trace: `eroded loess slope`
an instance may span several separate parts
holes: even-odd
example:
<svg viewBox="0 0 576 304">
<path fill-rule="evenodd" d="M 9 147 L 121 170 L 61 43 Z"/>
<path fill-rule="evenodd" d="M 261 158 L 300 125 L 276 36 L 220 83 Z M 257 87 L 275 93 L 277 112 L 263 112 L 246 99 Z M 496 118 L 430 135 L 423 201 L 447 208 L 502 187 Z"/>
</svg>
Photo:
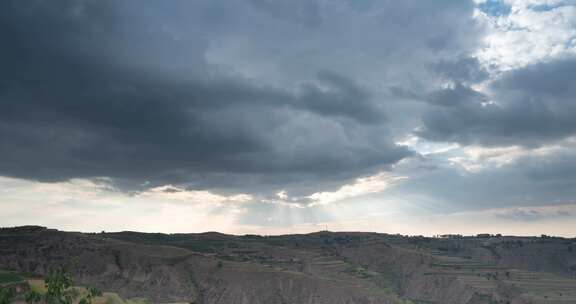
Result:
<svg viewBox="0 0 576 304">
<path fill-rule="evenodd" d="M 0 229 L 0 268 L 10 269 L 42 275 L 46 273 L 49 265 L 66 262 L 77 257 L 76 279 L 81 283 L 98 287 L 103 290 L 117 293 L 124 298 L 145 297 L 158 303 L 235 304 L 268 304 L 272 303 L 319 304 L 435 303 L 440 304 L 479 304 L 576 303 L 576 281 L 571 276 L 574 257 L 572 240 L 562 239 L 483 237 L 430 238 L 368 233 L 341 233 L 321 232 L 304 235 L 291 235 L 264 237 L 254 235 L 236 236 L 213 233 L 191 234 L 151 234 L 131 232 L 90 234 L 62 232 L 38 227 Z M 534 250 L 551 258 L 546 262 L 535 262 Z"/>
</svg>

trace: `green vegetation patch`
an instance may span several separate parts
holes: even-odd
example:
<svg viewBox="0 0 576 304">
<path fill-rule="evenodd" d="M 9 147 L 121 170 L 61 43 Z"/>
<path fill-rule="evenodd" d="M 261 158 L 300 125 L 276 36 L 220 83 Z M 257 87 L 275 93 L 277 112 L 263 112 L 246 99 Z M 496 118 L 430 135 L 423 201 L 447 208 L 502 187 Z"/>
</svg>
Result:
<svg viewBox="0 0 576 304">
<path fill-rule="evenodd" d="M 6 284 L 19 282 L 24 281 L 24 278 L 19 275 L 15 273 L 9 272 L 0 272 L 0 284 Z"/>
<path fill-rule="evenodd" d="M 28 282 L 29 285 L 31 290 L 41 294 L 43 294 L 47 292 L 45 281 L 41 279 L 29 279 Z"/>
</svg>

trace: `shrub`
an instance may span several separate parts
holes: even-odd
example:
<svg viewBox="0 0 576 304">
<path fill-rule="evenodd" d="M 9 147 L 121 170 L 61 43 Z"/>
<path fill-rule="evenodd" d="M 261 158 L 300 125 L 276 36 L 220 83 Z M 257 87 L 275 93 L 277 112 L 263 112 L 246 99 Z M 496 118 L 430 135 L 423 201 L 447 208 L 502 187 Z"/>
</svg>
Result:
<svg viewBox="0 0 576 304">
<path fill-rule="evenodd" d="M 71 264 L 60 266 L 55 266 L 51 267 L 45 279 L 46 289 L 46 293 L 42 294 L 33 290 L 27 293 L 25 298 L 27 303 L 32 304 L 72 304 L 79 297 L 79 293 L 77 289 L 73 288 L 73 281 L 70 272 Z M 91 304 L 94 297 L 100 296 L 103 294 L 97 289 L 89 286 L 87 295 L 82 298 L 77 302 L 80 304 Z"/>
</svg>

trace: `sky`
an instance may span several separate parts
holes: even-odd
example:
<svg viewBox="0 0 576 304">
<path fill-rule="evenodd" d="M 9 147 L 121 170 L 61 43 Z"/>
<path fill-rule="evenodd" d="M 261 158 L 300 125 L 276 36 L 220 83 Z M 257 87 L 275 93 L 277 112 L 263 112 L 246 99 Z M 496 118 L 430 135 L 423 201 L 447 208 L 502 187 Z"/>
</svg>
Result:
<svg viewBox="0 0 576 304">
<path fill-rule="evenodd" d="M 0 1 L 0 226 L 37 225 L 76 231 L 219 232 L 268 235 L 319 231 L 371 231 L 417 235 L 496 233 L 508 234 L 576 236 L 576 1 L 570 0 L 295 0 L 99 1 L 77 0 Z"/>
</svg>

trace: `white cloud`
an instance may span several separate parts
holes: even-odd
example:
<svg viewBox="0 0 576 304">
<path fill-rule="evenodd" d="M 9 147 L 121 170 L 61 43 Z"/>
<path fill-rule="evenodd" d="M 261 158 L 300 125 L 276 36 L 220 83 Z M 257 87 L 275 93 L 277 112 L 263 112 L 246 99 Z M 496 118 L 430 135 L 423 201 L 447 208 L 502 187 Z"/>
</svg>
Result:
<svg viewBox="0 0 576 304">
<path fill-rule="evenodd" d="M 460 148 L 456 154 L 446 159 L 453 165 L 458 166 L 469 172 L 478 172 L 482 170 L 497 168 L 512 164 L 519 159 L 526 157 L 537 157 L 542 159 L 549 155 L 556 153 L 571 151 L 574 147 L 575 138 L 569 138 L 561 142 L 551 145 L 542 146 L 537 148 L 527 148 L 519 146 L 501 147 L 493 147 L 471 146 Z"/>
<path fill-rule="evenodd" d="M 382 172 L 375 175 L 356 179 L 354 183 L 345 185 L 333 192 L 318 192 L 313 194 L 308 197 L 312 202 L 309 206 L 324 205 L 369 194 L 382 192 L 394 184 L 401 180 L 406 179 L 405 177 L 394 176 L 386 172 Z"/>
<path fill-rule="evenodd" d="M 502 16 L 489 16 L 485 14 L 479 14 L 478 19 L 484 21 L 490 30 L 485 39 L 486 46 L 478 52 L 478 58 L 487 66 L 494 68 L 498 71 L 504 71 L 521 67 L 539 61 L 543 61 L 566 54 L 576 54 L 576 7 L 563 1 L 509 0 L 505 2 L 511 6 L 510 14 Z M 535 10 L 534 7 L 546 5 L 547 10 Z"/>
<path fill-rule="evenodd" d="M 288 198 L 287 192 L 284 190 L 277 192 L 276 195 L 280 200 L 287 200 Z"/>
<path fill-rule="evenodd" d="M 239 215 L 245 211 L 243 204 L 253 198 L 245 194 L 227 196 L 215 194 L 208 191 L 188 191 L 172 186 L 157 187 L 143 193 L 132 195 L 117 191 L 103 180 L 95 180 L 76 179 L 69 182 L 44 183 L 4 177 L 0 177 L 0 204 L 2 208 L 0 215 L 0 226 L 38 225 L 67 230 L 91 231 L 110 230 L 114 231 L 125 230 L 133 230 L 154 232 L 219 231 L 233 233 L 238 231 L 234 226 Z"/>
<path fill-rule="evenodd" d="M 213 193 L 206 190 L 187 190 L 178 186 L 168 185 L 152 188 L 144 192 L 138 194 L 137 196 L 145 199 L 166 200 L 173 200 L 194 203 L 207 203 L 211 204 L 234 203 L 242 203 L 254 200 L 252 195 L 243 193 L 234 195 L 227 196 Z"/>
</svg>

